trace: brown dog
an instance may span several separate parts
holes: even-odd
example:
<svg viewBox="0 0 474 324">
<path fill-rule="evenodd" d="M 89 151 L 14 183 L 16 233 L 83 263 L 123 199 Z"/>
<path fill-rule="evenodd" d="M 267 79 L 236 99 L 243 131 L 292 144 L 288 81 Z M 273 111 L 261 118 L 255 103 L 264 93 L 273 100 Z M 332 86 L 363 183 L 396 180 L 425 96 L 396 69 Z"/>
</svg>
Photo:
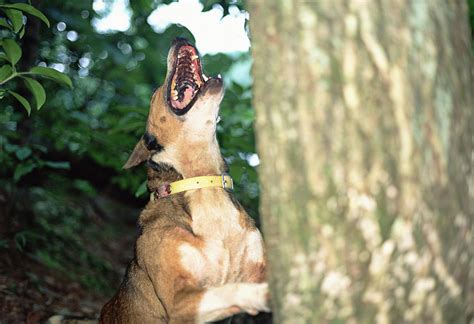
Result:
<svg viewBox="0 0 474 324">
<path fill-rule="evenodd" d="M 168 73 L 164 84 L 153 96 L 145 134 L 139 142 L 124 167 L 128 168 L 148 161 L 148 187 L 153 197 L 139 217 L 141 232 L 136 242 L 135 254 L 119 291 L 103 308 L 100 323 L 189 323 L 219 320 L 241 312 L 255 314 L 261 311 L 268 312 L 268 286 L 265 282 L 265 255 L 261 235 L 242 207 L 226 189 L 232 180 L 228 177 L 219 177 L 226 173 L 226 166 L 219 149 L 215 134 L 219 108 L 224 92 L 221 77 L 207 78 L 202 72 L 197 50 L 184 39 L 176 39 L 168 55 Z M 186 178 L 185 184 L 175 182 Z"/>
</svg>

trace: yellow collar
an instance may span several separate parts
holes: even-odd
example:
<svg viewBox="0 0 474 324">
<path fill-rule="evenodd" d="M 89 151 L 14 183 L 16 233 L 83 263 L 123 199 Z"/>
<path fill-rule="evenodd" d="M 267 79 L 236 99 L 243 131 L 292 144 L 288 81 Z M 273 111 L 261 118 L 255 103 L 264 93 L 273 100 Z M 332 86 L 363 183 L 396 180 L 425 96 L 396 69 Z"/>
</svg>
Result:
<svg viewBox="0 0 474 324">
<path fill-rule="evenodd" d="M 162 185 L 155 191 L 152 192 L 150 196 L 150 200 L 153 201 L 157 199 L 166 197 L 170 195 L 189 190 L 191 190 L 212 187 L 219 187 L 223 188 L 227 190 L 233 190 L 233 179 L 228 175 L 223 174 L 219 176 L 202 176 L 190 178 L 185 179 Z"/>
</svg>

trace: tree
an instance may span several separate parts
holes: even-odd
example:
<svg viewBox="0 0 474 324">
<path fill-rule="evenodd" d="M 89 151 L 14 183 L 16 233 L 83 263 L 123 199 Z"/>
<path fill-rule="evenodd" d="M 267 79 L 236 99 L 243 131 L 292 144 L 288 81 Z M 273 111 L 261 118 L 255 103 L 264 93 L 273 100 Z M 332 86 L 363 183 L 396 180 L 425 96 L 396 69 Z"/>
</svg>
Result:
<svg viewBox="0 0 474 324">
<path fill-rule="evenodd" d="M 260 167 L 262 222 L 268 248 L 275 321 L 282 323 L 357 323 L 371 322 L 462 323 L 473 317 L 473 236 L 472 221 L 474 213 L 474 114 L 467 7 L 464 1 L 407 1 L 403 2 L 353 1 L 254 1 L 249 5 L 254 62 L 254 104 L 257 116 L 257 145 L 262 163 Z"/>
</svg>

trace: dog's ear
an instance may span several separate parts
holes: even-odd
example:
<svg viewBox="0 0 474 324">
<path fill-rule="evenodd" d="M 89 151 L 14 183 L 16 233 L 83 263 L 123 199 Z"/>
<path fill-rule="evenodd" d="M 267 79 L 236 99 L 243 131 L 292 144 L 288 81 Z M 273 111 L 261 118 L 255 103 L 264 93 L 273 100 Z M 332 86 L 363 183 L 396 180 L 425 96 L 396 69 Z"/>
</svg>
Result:
<svg viewBox="0 0 474 324">
<path fill-rule="evenodd" d="M 146 148 L 143 138 L 136 144 L 136 145 L 132 153 L 127 161 L 123 167 L 123 169 L 127 169 L 136 166 L 140 164 L 146 160 L 151 156 L 151 151 Z"/>
</svg>

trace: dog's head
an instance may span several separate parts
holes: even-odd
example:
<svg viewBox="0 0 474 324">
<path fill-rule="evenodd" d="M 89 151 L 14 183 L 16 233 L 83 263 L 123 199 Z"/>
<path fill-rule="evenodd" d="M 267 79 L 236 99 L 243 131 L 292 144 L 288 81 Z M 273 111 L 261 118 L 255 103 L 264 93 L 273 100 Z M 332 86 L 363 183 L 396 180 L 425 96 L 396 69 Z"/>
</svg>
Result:
<svg viewBox="0 0 474 324">
<path fill-rule="evenodd" d="M 169 163 L 179 170 L 183 163 L 189 162 L 190 157 L 186 153 L 198 154 L 197 150 L 201 149 L 206 146 L 217 146 L 215 135 L 219 106 L 224 94 L 223 84 L 220 77 L 207 78 L 203 73 L 200 58 L 196 48 L 185 39 L 179 38 L 174 41 L 168 55 L 167 61 L 168 71 L 164 84 L 154 92 L 152 100 L 145 133 L 135 148 L 123 168 L 129 168 L 137 165 L 146 160 Z"/>
</svg>

